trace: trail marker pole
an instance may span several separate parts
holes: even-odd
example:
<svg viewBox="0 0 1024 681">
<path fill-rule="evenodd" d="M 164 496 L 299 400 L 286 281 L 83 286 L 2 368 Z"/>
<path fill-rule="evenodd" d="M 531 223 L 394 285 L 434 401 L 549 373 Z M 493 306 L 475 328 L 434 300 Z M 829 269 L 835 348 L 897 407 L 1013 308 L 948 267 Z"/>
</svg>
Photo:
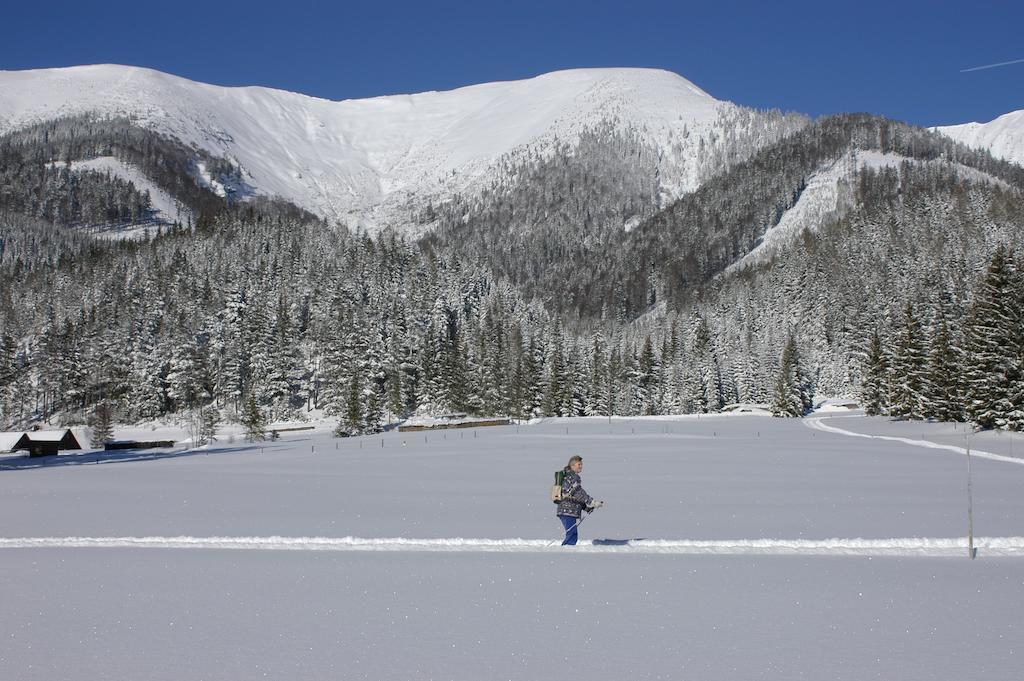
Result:
<svg viewBox="0 0 1024 681">
<path fill-rule="evenodd" d="M 969 433 L 966 437 L 967 445 L 966 449 L 967 457 L 967 486 L 968 518 L 968 549 L 969 557 L 973 560 L 975 557 L 975 551 L 973 541 L 973 515 L 971 461 L 969 438 Z"/>
</svg>

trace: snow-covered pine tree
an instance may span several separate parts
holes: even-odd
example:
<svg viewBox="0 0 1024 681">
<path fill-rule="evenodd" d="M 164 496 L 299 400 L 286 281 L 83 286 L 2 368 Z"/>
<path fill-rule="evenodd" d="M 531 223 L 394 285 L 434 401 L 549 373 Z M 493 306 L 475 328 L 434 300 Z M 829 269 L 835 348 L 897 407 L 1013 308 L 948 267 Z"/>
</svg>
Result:
<svg viewBox="0 0 1024 681">
<path fill-rule="evenodd" d="M 619 346 L 614 344 L 609 355 L 603 390 L 601 409 L 603 414 L 612 415 L 622 414 L 621 387 L 623 383 L 623 363 Z"/>
<path fill-rule="evenodd" d="M 440 376 L 442 388 L 442 396 L 446 410 L 460 412 L 467 410 L 470 390 L 467 362 L 467 350 L 464 331 L 458 312 L 446 306 L 444 313 L 441 337 L 441 356 Z"/>
<path fill-rule="evenodd" d="M 592 335 L 591 342 L 589 370 L 589 381 L 585 411 L 586 415 L 606 415 L 602 408 L 603 387 L 606 380 L 607 362 L 605 351 L 605 343 L 603 335 L 599 330 L 595 330 Z"/>
<path fill-rule="evenodd" d="M 367 319 L 360 322 L 360 327 L 365 330 L 361 335 L 363 340 L 356 347 L 356 356 L 360 366 L 359 371 L 364 380 L 363 391 L 364 402 L 362 433 L 379 433 L 383 426 L 386 397 L 386 380 L 385 359 L 382 352 L 386 342 L 378 323 Z"/>
<path fill-rule="evenodd" d="M 218 340 L 218 345 L 223 348 L 223 356 L 218 374 L 219 381 L 216 390 L 218 401 L 237 412 L 241 412 L 250 374 L 250 349 L 244 337 L 247 316 L 250 307 L 244 281 L 235 281 L 224 302 L 224 308 L 220 311 L 221 317 L 220 331 L 222 335 Z"/>
<path fill-rule="evenodd" d="M 941 421 L 959 421 L 963 419 L 964 413 L 962 393 L 962 370 L 959 349 L 954 342 L 944 313 L 940 309 L 937 321 L 933 324 L 928 359 L 928 368 L 923 416 Z"/>
<path fill-rule="evenodd" d="M 153 418 L 163 413 L 168 409 L 167 384 L 166 380 L 170 370 L 170 364 L 166 357 L 166 352 L 170 343 L 161 342 L 162 312 L 155 299 L 142 296 L 139 322 L 132 336 L 130 383 L 127 397 L 126 414 L 129 420 Z"/>
<path fill-rule="evenodd" d="M 248 442 L 263 441 L 267 436 L 267 419 L 265 413 L 258 403 L 255 394 L 250 394 L 247 398 L 241 414 L 240 422 L 243 427 L 245 436 Z"/>
<path fill-rule="evenodd" d="M 293 323 L 289 304 L 284 295 L 279 294 L 273 324 L 269 368 L 266 379 L 267 385 L 267 394 L 273 414 L 278 417 L 283 417 L 291 412 L 293 408 L 303 402 L 306 398 L 301 392 L 304 359 L 300 350 L 302 343 L 301 335 Z"/>
<path fill-rule="evenodd" d="M 5 330 L 0 335 L 0 417 L 11 414 L 14 395 L 12 390 L 17 372 L 15 353 L 15 344 L 9 332 Z M 0 420 L 0 428 L 4 425 Z"/>
<path fill-rule="evenodd" d="M 548 351 L 545 364 L 543 401 L 542 406 L 544 416 L 563 416 L 563 409 L 566 393 L 569 389 L 568 382 L 568 375 L 565 356 L 564 340 L 560 323 L 556 321 L 552 324 L 547 345 Z"/>
<path fill-rule="evenodd" d="M 966 328 L 964 372 L 967 416 L 977 427 L 985 429 L 1006 427 L 1009 414 L 1013 411 L 1011 388 L 1020 371 L 1020 349 L 1017 345 L 1021 320 L 1018 302 L 1013 294 L 1016 286 L 1011 252 L 1001 244 L 995 250 L 976 294 L 968 319 Z"/>
<path fill-rule="evenodd" d="M 104 400 L 95 405 L 91 412 L 87 422 L 91 430 L 90 445 L 94 448 L 102 448 L 104 444 L 112 439 L 114 431 L 114 427 L 115 412 L 111 402 Z"/>
<path fill-rule="evenodd" d="M 362 434 L 365 421 L 363 405 L 364 396 L 361 376 L 357 372 L 349 376 L 346 384 L 346 392 L 344 405 L 339 422 L 334 431 L 334 437 L 344 437 Z"/>
<path fill-rule="evenodd" d="M 784 347 L 776 380 L 771 410 L 773 415 L 779 417 L 801 417 L 809 410 L 809 388 L 797 346 L 795 335 L 790 331 Z"/>
<path fill-rule="evenodd" d="M 861 399 L 862 405 L 867 415 L 879 415 L 888 413 L 890 402 L 889 382 L 890 382 L 888 357 L 883 346 L 882 338 L 876 326 L 872 331 L 864 358 L 863 367 L 863 379 L 861 385 Z"/>
<path fill-rule="evenodd" d="M 660 388 L 658 384 L 658 363 L 650 335 L 647 335 L 639 355 L 636 370 L 636 400 L 635 411 L 640 414 L 649 415 L 659 413 L 658 393 Z"/>
<path fill-rule="evenodd" d="M 194 407 L 186 413 L 186 424 L 193 446 L 203 446 L 216 440 L 216 432 L 220 422 L 219 410 L 213 404 L 202 404 Z"/>
<path fill-rule="evenodd" d="M 902 324 L 897 330 L 893 341 L 891 371 L 892 381 L 892 403 L 890 413 L 896 416 L 908 419 L 923 419 L 928 366 L 923 326 L 911 302 L 907 302 L 904 308 Z"/>
</svg>

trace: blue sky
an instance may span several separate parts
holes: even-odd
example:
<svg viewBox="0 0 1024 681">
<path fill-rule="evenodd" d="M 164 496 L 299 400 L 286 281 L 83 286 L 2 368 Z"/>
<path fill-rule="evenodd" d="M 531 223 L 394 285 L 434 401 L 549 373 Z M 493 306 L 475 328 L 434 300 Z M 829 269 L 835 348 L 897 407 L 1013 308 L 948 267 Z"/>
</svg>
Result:
<svg viewBox="0 0 1024 681">
<path fill-rule="evenodd" d="M 25 69 L 95 63 L 119 63 L 150 67 L 196 80 L 224 85 L 265 85 L 335 99 L 447 89 L 487 81 L 518 79 L 565 68 L 619 66 L 656 67 L 678 72 L 718 98 L 760 108 L 777 108 L 817 115 L 846 111 L 866 111 L 925 125 L 987 120 L 1024 106 L 1024 62 L 964 73 L 963 69 L 1024 58 L 1024 2 L 939 2 L 852 0 L 845 2 L 683 2 L 575 0 L 484 2 L 283 2 L 165 2 L 151 8 L 140 2 L 9 2 L 0 13 L 4 26 L 0 49 L 0 69 Z"/>
</svg>

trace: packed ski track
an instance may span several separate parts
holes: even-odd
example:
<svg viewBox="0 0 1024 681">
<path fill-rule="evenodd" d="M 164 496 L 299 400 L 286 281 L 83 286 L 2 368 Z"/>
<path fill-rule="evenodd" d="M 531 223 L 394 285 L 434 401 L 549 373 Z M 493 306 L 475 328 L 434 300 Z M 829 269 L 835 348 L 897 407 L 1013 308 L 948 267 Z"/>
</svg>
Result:
<svg viewBox="0 0 1024 681">
<path fill-rule="evenodd" d="M 432 431 L 335 440 L 328 425 L 251 445 L 226 432 L 213 448 L 142 453 L 137 459 L 81 453 L 26 469 L 0 462 L 0 559 L 3 563 L 0 676 L 22 680 L 128 678 L 164 679 L 325 678 L 562 679 L 567 668 L 594 679 L 839 679 L 1018 678 L 1024 547 L 1024 469 L 1013 453 L 1024 446 L 1005 436 L 971 436 L 976 560 L 968 559 L 965 458 L 955 445 L 965 435 L 946 425 L 897 423 L 839 413 L 787 420 L 747 414 L 643 419 L 554 419 L 472 431 Z M 553 472 L 573 454 L 584 456 L 583 486 L 607 505 L 586 518 L 577 547 L 551 545 L 561 531 L 546 493 Z"/>
<path fill-rule="evenodd" d="M 938 443 L 925 439 L 917 439 L 876 434 L 869 434 L 854 432 L 824 423 L 825 420 L 838 417 L 832 416 L 820 417 L 807 418 L 802 421 L 807 427 L 821 431 L 853 437 L 882 440 L 904 443 L 909 445 L 934 449 L 939 449 L 967 455 L 969 438 L 965 435 L 965 445 L 961 447 L 956 445 Z M 1017 458 L 971 448 L 970 455 L 981 458 L 1013 464 L 1024 465 L 1024 458 Z M 857 416 L 847 416 L 842 418 L 861 418 Z"/>
<path fill-rule="evenodd" d="M 387 552 L 570 553 L 628 553 L 635 554 L 821 556 L 963 556 L 968 548 L 967 538 L 910 538 L 874 539 L 786 540 L 778 539 L 709 541 L 652 539 L 601 539 L 585 541 L 574 547 L 561 547 L 546 539 L 403 538 L 311 537 L 74 537 L 0 538 L 0 549 L 39 548 L 192 549 Z M 983 556 L 1024 557 L 1024 537 L 974 537 L 974 547 Z"/>
</svg>

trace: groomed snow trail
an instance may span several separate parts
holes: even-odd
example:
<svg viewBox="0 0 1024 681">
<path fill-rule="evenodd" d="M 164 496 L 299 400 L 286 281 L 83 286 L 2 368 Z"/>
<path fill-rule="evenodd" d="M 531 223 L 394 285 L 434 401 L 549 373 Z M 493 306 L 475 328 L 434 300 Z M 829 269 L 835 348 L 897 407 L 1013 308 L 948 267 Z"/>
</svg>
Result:
<svg viewBox="0 0 1024 681">
<path fill-rule="evenodd" d="M 812 429 L 846 436 L 873 439 L 885 440 L 904 443 L 914 446 L 951 451 L 963 455 L 967 453 L 966 448 L 953 445 L 940 444 L 926 440 L 919 440 L 892 436 L 865 434 L 846 430 L 823 423 L 824 419 L 839 418 L 863 418 L 858 416 L 845 416 L 841 417 L 829 416 L 823 416 L 803 419 L 803 424 Z M 1020 465 L 1024 465 L 1024 459 L 1016 458 L 978 450 L 971 448 L 971 455 L 976 457 Z"/>
<path fill-rule="evenodd" d="M 900 538 L 880 539 L 840 538 L 820 540 L 785 539 L 690 540 L 642 539 L 602 539 L 582 542 L 575 547 L 552 546 L 549 539 L 416 538 L 302 537 L 196 537 L 188 536 L 152 537 L 48 537 L 0 538 L 0 549 L 33 548 L 83 548 L 277 550 L 300 551 L 517 553 L 553 552 L 558 553 L 610 553 L 633 554 L 862 556 L 967 556 L 967 538 Z M 976 537 L 974 543 L 979 555 L 1024 557 L 1024 537 Z"/>
</svg>

